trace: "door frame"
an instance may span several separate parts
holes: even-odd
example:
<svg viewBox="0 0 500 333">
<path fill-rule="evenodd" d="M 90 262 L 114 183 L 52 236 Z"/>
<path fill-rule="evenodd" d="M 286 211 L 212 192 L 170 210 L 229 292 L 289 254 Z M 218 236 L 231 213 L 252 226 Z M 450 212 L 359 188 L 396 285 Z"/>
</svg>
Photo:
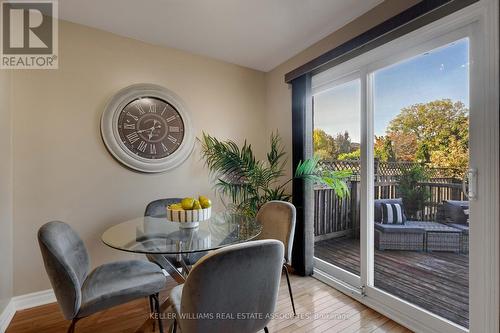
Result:
<svg viewBox="0 0 500 333">
<path fill-rule="evenodd" d="M 396 52 L 401 59 L 408 58 L 411 53 L 427 48 L 433 44 L 438 45 L 454 35 L 472 34 L 470 41 L 471 57 L 470 108 L 474 110 L 474 120 L 471 119 L 471 134 L 470 141 L 474 146 L 471 152 L 472 167 L 478 168 L 478 201 L 471 201 L 471 216 L 477 223 L 471 224 L 470 249 L 469 291 L 470 295 L 470 332 L 499 332 L 499 268 L 500 264 L 499 247 L 500 230 L 498 225 L 499 219 L 499 143 L 498 28 L 499 6 L 496 0 L 483 0 L 443 18 L 313 77 L 313 87 L 322 81 L 327 81 L 327 76 L 343 75 L 362 68 L 364 63 L 371 63 L 366 69 L 370 72 L 394 62 L 396 57 L 383 58 L 395 49 L 407 51 Z M 406 326 L 420 332 L 469 332 L 467 329 L 374 287 L 373 271 L 374 253 L 373 222 L 373 172 L 366 172 L 373 169 L 373 113 L 371 101 L 363 105 L 367 98 L 362 98 L 362 118 L 361 163 L 366 166 L 361 178 L 365 180 L 365 187 L 362 183 L 361 232 L 361 290 L 357 291 L 343 281 L 320 269 L 315 269 L 315 276 L 352 296 Z M 366 89 L 362 89 L 371 97 L 372 74 L 366 79 Z M 475 25 L 475 33 L 468 30 Z M 384 59 L 375 63 L 372 59 Z M 475 57 L 481 61 L 474 61 Z"/>
</svg>

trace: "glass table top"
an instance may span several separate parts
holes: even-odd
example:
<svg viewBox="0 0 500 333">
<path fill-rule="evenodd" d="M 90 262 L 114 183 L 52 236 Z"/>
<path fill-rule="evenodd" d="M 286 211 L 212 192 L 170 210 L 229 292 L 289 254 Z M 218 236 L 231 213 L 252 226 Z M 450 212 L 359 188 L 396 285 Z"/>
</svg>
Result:
<svg viewBox="0 0 500 333">
<path fill-rule="evenodd" d="M 102 234 L 102 241 L 107 245 L 113 248 L 129 252 L 149 254 L 177 254 L 198 252 L 212 250 L 229 245 L 250 241 L 260 234 L 262 226 L 256 219 L 229 213 L 214 213 L 209 220 L 199 222 L 199 226 L 195 228 L 182 228 L 180 223 L 169 221 L 165 218 L 153 217 L 141 217 L 117 224 L 109 228 Z"/>
</svg>

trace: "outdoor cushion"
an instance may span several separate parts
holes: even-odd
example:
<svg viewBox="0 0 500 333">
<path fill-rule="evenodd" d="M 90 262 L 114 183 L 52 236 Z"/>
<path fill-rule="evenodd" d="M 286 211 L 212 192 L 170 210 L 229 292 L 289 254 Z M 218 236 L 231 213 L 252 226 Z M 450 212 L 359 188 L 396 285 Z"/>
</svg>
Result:
<svg viewBox="0 0 500 333">
<path fill-rule="evenodd" d="M 407 221 L 406 225 L 417 228 L 421 228 L 425 230 L 427 232 L 445 232 L 458 233 L 461 231 L 453 227 L 448 224 L 440 223 L 432 221 Z"/>
<path fill-rule="evenodd" d="M 469 205 L 469 201 L 462 201 L 448 200 L 443 202 L 444 209 L 445 213 L 445 220 L 447 223 L 464 224 L 462 225 L 468 224 L 468 214 Z M 466 212 L 463 211 L 466 210 Z"/>
<path fill-rule="evenodd" d="M 375 223 L 375 229 L 385 233 L 404 233 L 421 234 L 425 233 L 425 229 L 418 227 L 413 226 L 404 224 L 387 224 Z"/>
<path fill-rule="evenodd" d="M 467 234 L 469 233 L 469 227 L 468 225 L 458 224 L 447 224 L 450 226 L 460 230 L 464 233 Z"/>
<path fill-rule="evenodd" d="M 383 215 L 382 208 L 382 204 L 400 204 L 403 209 L 403 222 L 407 221 L 406 220 L 406 217 L 404 211 L 404 207 L 403 203 L 402 198 L 396 198 L 394 199 L 380 199 L 374 200 L 374 218 L 375 222 L 382 223 Z"/>
<path fill-rule="evenodd" d="M 382 205 L 381 203 L 382 211 L 382 223 L 385 224 L 402 224 L 404 223 L 403 214 L 403 209 L 402 205 L 395 203 L 383 203 Z"/>
</svg>

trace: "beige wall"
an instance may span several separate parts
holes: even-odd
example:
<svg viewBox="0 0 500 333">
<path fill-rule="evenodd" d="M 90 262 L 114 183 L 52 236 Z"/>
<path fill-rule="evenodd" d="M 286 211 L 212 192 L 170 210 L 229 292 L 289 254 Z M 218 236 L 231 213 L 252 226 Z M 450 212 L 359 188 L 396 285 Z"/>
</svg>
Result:
<svg viewBox="0 0 500 333">
<path fill-rule="evenodd" d="M 60 24 L 60 70 L 17 71 L 12 74 L 12 89 L 14 188 L 14 279 L 14 294 L 18 295 L 50 288 L 36 242 L 36 230 L 45 222 L 55 219 L 67 221 L 79 232 L 89 248 L 94 265 L 128 256 L 101 244 L 100 235 L 110 225 L 142 214 L 146 203 L 159 197 L 184 196 L 202 193 L 213 195 L 207 173 L 196 151 L 181 167 L 167 173 L 158 175 L 144 175 L 127 170 L 112 159 L 102 143 L 99 131 L 99 118 L 107 100 L 118 90 L 132 83 L 147 82 L 163 85 L 174 91 L 184 99 L 190 110 L 198 135 L 202 129 L 220 137 L 232 138 L 241 142 L 245 137 L 253 144 L 259 157 L 264 154 L 270 132 L 277 129 L 283 138 L 287 151 L 291 153 L 291 97 L 289 87 L 284 82 L 284 74 L 294 68 L 363 32 L 417 2 L 417 0 L 388 0 L 268 73 L 263 73 L 175 50 L 151 45 L 98 30 L 66 22 Z"/>
<path fill-rule="evenodd" d="M 352 21 L 340 29 L 285 62 L 266 74 L 266 93 L 267 97 L 266 110 L 266 120 L 268 135 L 272 131 L 278 130 L 283 139 L 286 149 L 290 154 L 289 163 L 291 160 L 291 148 L 292 142 L 291 131 L 292 127 L 291 112 L 291 89 L 284 81 L 284 75 L 288 72 L 362 33 L 391 17 L 419 2 L 419 0 L 385 0 L 384 2 L 361 16 Z"/>
<path fill-rule="evenodd" d="M 89 248 L 93 265 L 128 256 L 105 246 L 100 241 L 100 234 L 111 225 L 143 214 L 145 206 L 149 201 L 162 197 L 187 196 L 205 193 L 213 197 L 207 172 L 196 150 L 181 167 L 164 174 L 148 175 L 128 171 L 113 159 L 102 144 L 99 129 L 100 116 L 107 100 L 118 90 L 130 84 L 144 82 L 160 84 L 174 91 L 185 100 L 198 134 L 203 130 L 221 137 L 232 138 L 242 142 L 246 137 L 261 156 L 263 143 L 265 95 L 264 73 L 171 49 L 151 45 L 72 23 L 60 22 L 60 70 L 16 71 L 12 78 L 12 99 L 14 119 L 14 215 L 15 219 L 14 236 L 14 293 L 18 295 L 50 288 L 42 263 L 36 238 L 37 229 L 47 221 L 56 219 L 69 222 L 78 231 Z"/>
<path fill-rule="evenodd" d="M 13 222 L 12 177 L 12 136 L 11 123 L 10 100 L 10 72 L 5 70 L 0 70 L 0 150 L 2 157 L 0 160 L 0 314 L 12 296 L 13 261 L 12 226 Z"/>
</svg>

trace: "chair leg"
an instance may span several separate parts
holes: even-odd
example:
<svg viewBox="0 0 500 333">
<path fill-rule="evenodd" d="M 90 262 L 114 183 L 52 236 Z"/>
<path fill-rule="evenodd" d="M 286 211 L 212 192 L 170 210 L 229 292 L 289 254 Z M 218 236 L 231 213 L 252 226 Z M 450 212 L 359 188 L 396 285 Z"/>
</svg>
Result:
<svg viewBox="0 0 500 333">
<path fill-rule="evenodd" d="M 77 318 L 73 318 L 71 323 L 67 331 L 67 333 L 73 333 L 75 332 L 75 328 L 76 324 L 77 323 L 79 319 Z"/>
<path fill-rule="evenodd" d="M 289 276 L 288 269 L 286 265 L 283 265 L 283 269 L 285 272 L 288 288 L 292 305 L 294 316 L 296 316 L 296 312 L 294 303 L 293 294 L 290 282 Z"/>
<path fill-rule="evenodd" d="M 154 300 L 152 295 L 149 296 L 150 313 L 156 314 L 154 313 L 156 313 L 155 309 L 155 305 Z M 153 322 L 153 332 L 155 332 L 156 327 L 156 323 L 154 320 Z"/>
<path fill-rule="evenodd" d="M 269 333 L 269 331 L 267 327 L 264 327 L 264 331 L 265 333 Z"/>
<path fill-rule="evenodd" d="M 157 311 L 155 311 L 158 316 L 158 321 L 159 329 L 160 333 L 164 333 L 161 316 L 160 307 L 159 297 L 159 293 L 158 293 L 153 296 L 155 304 L 156 310 Z"/>
<path fill-rule="evenodd" d="M 177 332 L 177 322 L 175 318 L 172 326 L 172 331 L 170 332 L 175 333 Z"/>
</svg>

